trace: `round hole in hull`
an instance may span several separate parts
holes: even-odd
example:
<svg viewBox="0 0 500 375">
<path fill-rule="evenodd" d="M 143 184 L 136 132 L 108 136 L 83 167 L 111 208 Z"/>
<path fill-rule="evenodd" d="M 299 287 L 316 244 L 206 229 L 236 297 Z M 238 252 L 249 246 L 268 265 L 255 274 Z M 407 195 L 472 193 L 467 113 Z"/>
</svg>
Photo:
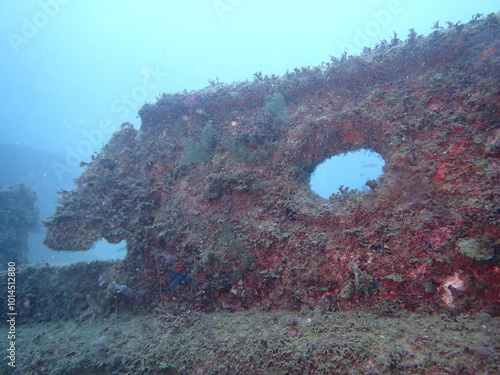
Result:
<svg viewBox="0 0 500 375">
<path fill-rule="evenodd" d="M 327 199 L 333 194 L 340 193 L 342 189 L 365 191 L 370 188 L 365 184 L 371 180 L 376 180 L 383 174 L 384 160 L 379 154 L 373 151 L 365 149 L 360 149 L 339 155 L 335 155 L 317 165 L 310 178 L 310 187 L 314 192 L 322 197 Z"/>
</svg>

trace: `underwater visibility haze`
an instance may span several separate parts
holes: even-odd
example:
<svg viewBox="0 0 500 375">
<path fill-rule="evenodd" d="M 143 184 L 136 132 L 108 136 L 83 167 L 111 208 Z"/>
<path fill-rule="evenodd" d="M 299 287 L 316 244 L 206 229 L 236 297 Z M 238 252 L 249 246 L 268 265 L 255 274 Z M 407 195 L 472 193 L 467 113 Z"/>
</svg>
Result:
<svg viewBox="0 0 500 375">
<path fill-rule="evenodd" d="M 500 371 L 500 304 L 499 125 L 500 20 L 497 1 L 364 0 L 355 2 L 234 0 L 164 1 L 37 0 L 0 3 L 1 60 L 0 123 L 0 245 L 3 327 L 0 348 L 9 355 L 0 362 L 0 374 L 265 374 L 492 374 Z"/>
</svg>

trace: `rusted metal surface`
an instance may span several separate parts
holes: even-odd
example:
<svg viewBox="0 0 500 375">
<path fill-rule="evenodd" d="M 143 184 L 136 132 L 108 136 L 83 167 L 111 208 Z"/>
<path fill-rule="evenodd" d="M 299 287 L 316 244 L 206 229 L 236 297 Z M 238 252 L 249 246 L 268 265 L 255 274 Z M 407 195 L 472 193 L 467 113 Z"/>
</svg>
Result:
<svg viewBox="0 0 500 375">
<path fill-rule="evenodd" d="M 500 63 L 499 16 L 492 16 L 400 42 L 396 40 L 358 57 L 343 58 L 314 68 L 302 68 L 279 77 L 263 77 L 256 73 L 254 81 L 215 86 L 183 94 L 164 94 L 155 104 L 146 104 L 140 111 L 140 131 L 125 123 L 82 174 L 74 190 L 61 196 L 60 205 L 49 223 L 45 244 L 57 250 L 85 250 L 102 237 L 113 243 L 127 240 L 128 256 L 121 266 L 129 271 L 131 288 L 149 291 L 151 300 L 173 299 L 199 309 L 286 308 L 351 308 L 367 305 L 384 310 L 401 308 L 429 312 L 446 310 L 498 312 L 499 280 L 499 200 L 500 106 L 499 67 Z M 365 194 L 345 191 L 326 200 L 309 190 L 308 179 L 315 166 L 330 156 L 363 148 L 377 151 L 385 160 L 384 176 Z"/>
</svg>

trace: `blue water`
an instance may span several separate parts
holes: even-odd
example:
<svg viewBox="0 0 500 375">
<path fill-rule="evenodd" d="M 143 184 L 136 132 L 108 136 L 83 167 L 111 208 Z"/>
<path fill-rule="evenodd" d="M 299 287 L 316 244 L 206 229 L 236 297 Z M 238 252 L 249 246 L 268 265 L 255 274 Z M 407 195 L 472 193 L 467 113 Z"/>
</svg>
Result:
<svg viewBox="0 0 500 375">
<path fill-rule="evenodd" d="M 121 123 L 129 121 L 139 128 L 138 110 L 146 102 L 153 102 L 160 93 L 199 89 L 208 86 L 208 79 L 223 82 L 244 81 L 260 71 L 266 74 L 282 74 L 297 67 L 318 65 L 346 52 L 357 55 L 364 46 L 372 47 L 383 39 L 391 40 L 394 32 L 402 39 L 406 38 L 409 29 L 414 28 L 418 34 L 429 34 L 436 21 L 468 22 L 476 13 L 486 14 L 498 11 L 498 0 L 471 1 L 464 5 L 453 0 L 385 0 L 340 2 L 329 0 L 306 2 L 302 0 L 254 0 L 114 1 L 26 0 L 0 2 L 0 59 L 2 71 L 0 85 L 0 187 L 23 181 L 39 194 L 38 205 L 43 219 L 51 215 L 55 210 L 56 190 L 72 188 L 74 178 L 81 173 L 80 161 L 89 161 L 92 154 L 100 150 Z M 120 258 L 125 255 L 124 244 L 112 246 L 100 242 L 92 251 L 81 253 L 52 252 L 42 246 L 43 229 L 30 237 L 30 262 L 35 263 L 41 260 L 54 264 L 99 258 Z M 322 183 L 338 188 L 338 182 L 329 181 L 327 172 Z M 370 159 L 365 159 L 364 166 L 374 162 Z M 358 176 L 363 184 L 367 176 Z"/>
<path fill-rule="evenodd" d="M 366 185 L 366 181 L 375 180 L 381 176 L 383 172 L 384 160 L 379 154 L 369 150 L 361 149 L 343 154 L 334 156 L 319 164 L 311 175 L 310 182 L 311 189 L 323 198 L 328 198 L 333 194 L 340 194 L 340 187 L 349 187 L 349 189 L 355 189 L 362 192 L 370 190 Z"/>
</svg>

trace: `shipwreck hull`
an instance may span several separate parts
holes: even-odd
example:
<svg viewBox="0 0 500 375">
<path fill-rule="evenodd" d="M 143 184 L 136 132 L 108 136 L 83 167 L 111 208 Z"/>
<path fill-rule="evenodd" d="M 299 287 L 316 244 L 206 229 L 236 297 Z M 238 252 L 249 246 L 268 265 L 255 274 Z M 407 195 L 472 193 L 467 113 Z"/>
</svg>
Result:
<svg viewBox="0 0 500 375">
<path fill-rule="evenodd" d="M 252 82 L 218 85 L 185 94 L 165 94 L 155 103 L 142 106 L 140 131 L 125 123 L 81 175 L 74 190 L 61 195 L 58 210 L 47 223 L 46 245 L 57 250 L 85 250 L 102 237 L 113 243 L 126 239 L 128 255 L 120 267 L 130 288 L 145 292 L 149 301 L 172 300 L 199 310 L 257 308 L 353 308 L 367 305 L 384 311 L 399 308 L 430 312 L 448 310 L 498 312 L 500 288 L 499 245 L 499 220 L 500 88 L 499 83 L 500 63 L 499 16 L 492 15 L 465 25 L 456 25 L 425 37 L 412 35 L 404 42 L 395 39 L 357 57 L 344 57 L 314 68 L 302 68 L 276 78 L 256 74 Z M 361 149 L 377 151 L 385 160 L 384 174 L 365 194 L 344 190 L 326 200 L 311 192 L 308 181 L 313 168 L 330 156 Z"/>
</svg>

